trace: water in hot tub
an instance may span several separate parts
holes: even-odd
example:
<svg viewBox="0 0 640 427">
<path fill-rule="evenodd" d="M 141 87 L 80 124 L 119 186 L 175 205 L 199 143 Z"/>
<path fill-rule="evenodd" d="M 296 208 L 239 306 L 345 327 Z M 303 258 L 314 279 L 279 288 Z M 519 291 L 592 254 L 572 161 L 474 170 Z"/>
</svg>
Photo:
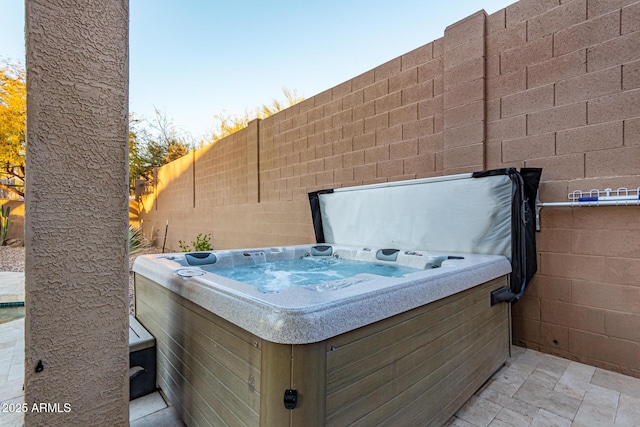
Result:
<svg viewBox="0 0 640 427">
<path fill-rule="evenodd" d="M 276 292 L 291 286 L 300 286 L 315 285 L 353 277 L 362 273 L 372 274 L 389 277 L 400 277 L 406 274 L 413 273 L 421 270 L 400 265 L 376 263 L 334 258 L 319 258 L 307 257 L 305 258 L 236 266 L 232 268 L 206 269 L 215 274 L 256 286 L 262 292 Z"/>
</svg>

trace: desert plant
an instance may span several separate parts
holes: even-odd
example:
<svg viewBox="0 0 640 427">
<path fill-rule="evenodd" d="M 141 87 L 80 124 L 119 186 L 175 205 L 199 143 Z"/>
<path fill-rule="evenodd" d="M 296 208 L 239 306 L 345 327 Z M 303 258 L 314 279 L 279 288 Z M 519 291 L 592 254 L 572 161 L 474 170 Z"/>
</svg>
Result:
<svg viewBox="0 0 640 427">
<path fill-rule="evenodd" d="M 0 246 L 4 245 L 6 240 L 9 228 L 9 224 L 10 206 L 0 206 Z"/>
<path fill-rule="evenodd" d="M 196 240 L 191 242 L 191 245 L 187 244 L 181 240 L 178 241 L 178 243 L 182 252 L 199 251 L 205 251 L 212 250 L 211 239 L 211 234 L 203 234 L 201 233 L 196 236 Z"/>
<path fill-rule="evenodd" d="M 150 242 L 147 240 L 143 234 L 142 227 L 129 224 L 129 255 L 137 255 L 151 246 Z"/>
</svg>

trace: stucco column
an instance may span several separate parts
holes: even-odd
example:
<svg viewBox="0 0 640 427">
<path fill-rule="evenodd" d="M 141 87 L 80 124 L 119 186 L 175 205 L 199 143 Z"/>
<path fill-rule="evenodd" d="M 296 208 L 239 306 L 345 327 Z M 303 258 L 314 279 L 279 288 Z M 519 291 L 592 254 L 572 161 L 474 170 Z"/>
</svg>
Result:
<svg viewBox="0 0 640 427">
<path fill-rule="evenodd" d="M 128 257 L 127 234 L 128 206 L 128 119 L 128 0 L 89 2 L 82 0 L 26 0 L 27 80 L 27 157 L 25 245 L 26 249 L 25 400 L 29 410 L 25 417 L 26 425 L 66 426 L 97 425 L 111 426 L 128 425 Z M 41 406 L 42 411 L 32 411 L 34 403 Z"/>
</svg>

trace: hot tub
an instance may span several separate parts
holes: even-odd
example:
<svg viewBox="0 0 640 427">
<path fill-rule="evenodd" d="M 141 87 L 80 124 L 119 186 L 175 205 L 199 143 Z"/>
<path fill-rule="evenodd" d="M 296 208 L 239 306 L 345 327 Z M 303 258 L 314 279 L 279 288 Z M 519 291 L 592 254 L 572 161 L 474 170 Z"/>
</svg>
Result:
<svg viewBox="0 0 640 427">
<path fill-rule="evenodd" d="M 456 248 L 476 248 L 467 252 L 451 250 L 451 243 L 440 242 L 446 250 L 423 250 L 411 242 L 425 233 L 419 226 L 400 227 L 392 239 L 355 230 L 364 245 L 338 243 L 340 237 L 355 231 L 347 224 L 327 220 L 326 212 L 336 208 L 326 199 L 318 230 L 318 212 L 313 214 L 319 244 L 311 245 L 139 256 L 134 264 L 137 319 L 156 337 L 158 383 L 187 425 L 310 426 L 333 425 L 442 425 L 504 363 L 510 352 L 510 305 L 498 301 L 515 296 L 513 250 L 522 246 L 511 243 L 511 216 L 504 224 L 504 205 L 511 211 L 512 198 L 497 197 L 499 208 L 491 212 L 492 224 L 466 237 L 467 244 L 454 244 Z M 281 277 L 282 265 L 330 265 L 343 262 L 359 264 L 355 270 L 342 274 L 330 269 L 326 280 L 307 281 L 300 285 L 264 286 L 234 280 L 233 270 L 263 269 L 259 275 Z M 349 222 L 357 222 L 359 209 L 353 207 Z M 517 279 L 522 275 L 523 262 L 517 262 Z M 460 230 L 452 230 L 452 240 L 459 241 Z M 344 200 L 338 196 L 339 212 L 344 213 Z M 406 221 L 405 217 L 390 221 L 390 226 Z M 374 225 L 388 220 L 370 217 Z M 439 183 L 443 180 L 420 180 L 420 183 Z M 485 247 L 498 249 L 498 253 L 486 253 Z M 362 190 L 377 190 L 379 186 L 366 186 Z M 408 243 L 401 250 L 397 243 Z"/>
</svg>

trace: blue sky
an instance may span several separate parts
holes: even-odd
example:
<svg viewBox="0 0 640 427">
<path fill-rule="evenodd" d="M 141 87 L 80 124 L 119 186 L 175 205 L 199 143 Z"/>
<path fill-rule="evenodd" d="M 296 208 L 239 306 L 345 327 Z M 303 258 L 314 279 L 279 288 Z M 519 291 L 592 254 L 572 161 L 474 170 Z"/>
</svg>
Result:
<svg viewBox="0 0 640 427">
<path fill-rule="evenodd" d="M 197 139 L 214 126 L 214 115 L 224 112 L 242 115 L 244 111 L 269 102 L 274 98 L 282 99 L 282 87 L 294 89 L 307 98 L 442 36 L 445 27 L 483 8 L 490 14 L 514 2 L 510 0 L 458 0 L 438 1 L 416 0 L 328 0 L 317 2 L 276 0 L 272 1 L 150 0 L 130 0 L 130 110 L 146 118 L 152 118 L 154 106 L 164 111 L 174 124 Z M 0 56 L 24 63 L 24 0 L 0 0 L 3 12 L 0 16 Z"/>
</svg>

